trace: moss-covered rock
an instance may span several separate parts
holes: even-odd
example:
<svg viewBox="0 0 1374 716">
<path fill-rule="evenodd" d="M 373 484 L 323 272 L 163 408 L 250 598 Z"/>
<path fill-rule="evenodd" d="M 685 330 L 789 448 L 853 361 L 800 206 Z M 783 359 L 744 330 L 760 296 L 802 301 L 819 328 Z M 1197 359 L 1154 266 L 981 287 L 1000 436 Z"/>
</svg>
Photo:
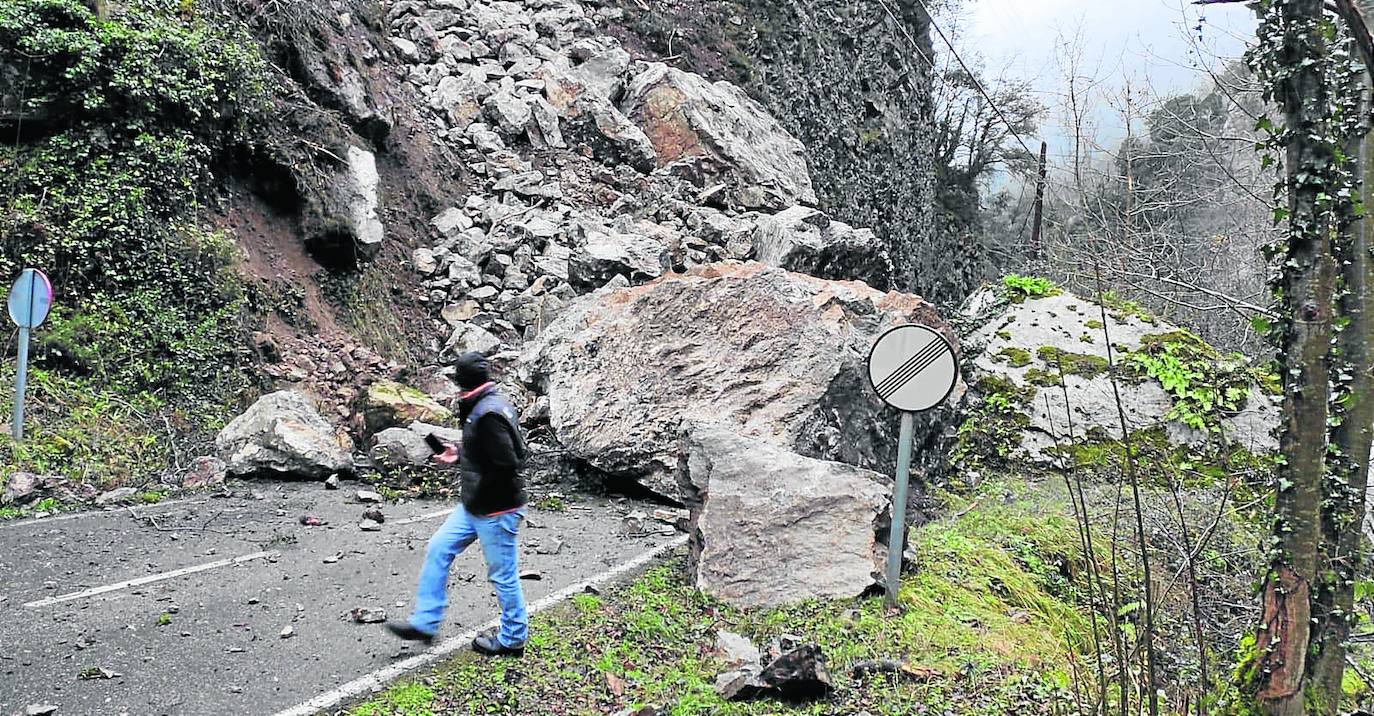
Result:
<svg viewBox="0 0 1374 716">
<path fill-rule="evenodd" d="M 453 417 L 449 410 L 419 390 L 393 381 L 379 381 L 370 385 L 358 397 L 356 409 L 367 437 L 388 428 L 409 426 L 413 422 L 429 423 L 442 425 L 451 422 Z"/>
<path fill-rule="evenodd" d="M 1157 436 L 1165 443 L 1155 452 L 1162 459 L 1184 459 L 1205 452 L 1223 466 L 1235 450 L 1260 456 L 1277 448 L 1268 432 L 1277 421 L 1277 405 L 1267 388 L 1269 377 L 1238 355 L 1223 355 L 1187 331 L 1159 321 L 1131 303 L 1113 298 L 1104 306 L 1064 291 L 1046 281 L 1023 277 L 1012 277 L 971 297 L 960 320 L 967 330 L 965 365 L 975 396 L 967 408 L 953 460 L 965 467 L 987 462 L 1026 459 L 1039 465 L 1122 438 L 1116 395 L 1132 432 L 1144 440 Z"/>
</svg>

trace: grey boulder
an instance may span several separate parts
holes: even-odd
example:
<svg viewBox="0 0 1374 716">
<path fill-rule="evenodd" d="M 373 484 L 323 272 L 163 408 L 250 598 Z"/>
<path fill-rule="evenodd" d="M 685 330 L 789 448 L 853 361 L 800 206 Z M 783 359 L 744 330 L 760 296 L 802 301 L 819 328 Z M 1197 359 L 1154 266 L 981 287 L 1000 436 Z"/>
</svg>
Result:
<svg viewBox="0 0 1374 716">
<path fill-rule="evenodd" d="M 886 246 L 868 229 L 854 229 L 841 222 L 832 220 L 824 213 L 811 207 L 795 206 L 773 215 L 759 219 L 753 237 L 754 258 L 763 263 L 823 278 L 835 280 L 861 280 L 878 289 L 888 289 L 892 283 L 893 265 Z"/>
<path fill-rule="evenodd" d="M 423 435 L 406 428 L 392 427 L 377 433 L 374 437 L 374 444 L 368 455 L 376 464 L 392 467 L 415 467 L 427 465 L 433 453 L 426 442 Z"/>
<path fill-rule="evenodd" d="M 874 584 L 880 559 L 877 534 L 887 528 L 887 492 L 878 473 L 843 464 L 806 458 L 765 442 L 742 437 L 731 427 L 700 422 L 683 428 L 683 458 L 678 482 L 689 511 L 689 572 L 694 585 L 705 593 L 740 608 L 775 607 L 813 599 L 857 597 Z"/>
<path fill-rule="evenodd" d="M 352 471 L 351 457 L 341 446 L 333 426 L 322 417 L 310 399 L 300 392 L 285 390 L 263 396 L 246 411 L 223 428 L 216 437 L 216 447 L 220 458 L 225 461 L 229 473 L 235 475 L 271 474 L 312 479 L 322 479 L 333 473 Z"/>
<path fill-rule="evenodd" d="M 911 322 L 934 326 L 957 346 L 957 338 L 930 304 L 915 295 L 879 291 L 855 282 L 832 282 L 753 263 L 725 263 L 668 275 L 642 286 L 597 292 L 575 299 L 523 350 L 522 376 L 535 392 L 548 395 L 551 427 L 569 455 L 613 476 L 636 478 L 649 487 L 669 495 L 676 494 L 680 424 L 686 419 L 706 419 L 734 426 L 740 434 L 766 441 L 803 455 L 889 472 L 895 467 L 897 419 L 869 388 L 865 358 L 875 338 L 892 325 Z M 943 414 L 936 410 L 916 417 L 918 441 L 942 429 Z"/>
<path fill-rule="evenodd" d="M 642 282 L 659 276 L 663 273 L 662 257 L 664 247 L 660 242 L 648 236 L 624 232 L 585 220 L 577 224 L 574 231 L 577 241 L 568 265 L 568 281 L 578 292 L 588 292 L 603 286 L 618 274 L 634 282 Z"/>
<path fill-rule="evenodd" d="M 660 166 L 691 158 L 700 158 L 720 169 L 712 172 L 734 183 L 737 201 L 749 207 L 779 209 L 796 204 L 815 204 L 817 200 L 807 165 L 805 147 L 739 87 L 726 82 L 711 82 L 703 77 L 659 63 L 646 63 L 632 76 L 620 108 L 644 132 L 656 150 Z"/>
</svg>

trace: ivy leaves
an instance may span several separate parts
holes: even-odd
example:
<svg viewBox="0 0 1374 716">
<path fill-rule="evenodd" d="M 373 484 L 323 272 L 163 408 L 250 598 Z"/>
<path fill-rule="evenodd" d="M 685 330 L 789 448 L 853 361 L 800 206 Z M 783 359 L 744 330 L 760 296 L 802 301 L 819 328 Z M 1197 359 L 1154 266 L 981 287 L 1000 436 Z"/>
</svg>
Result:
<svg viewBox="0 0 1374 716">
<path fill-rule="evenodd" d="M 1224 415 L 1236 413 L 1243 408 L 1253 383 L 1258 382 L 1256 372 L 1246 367 L 1244 358 L 1238 355 L 1220 356 L 1200 339 L 1184 331 L 1152 337 L 1140 351 L 1125 355 L 1125 369 L 1155 379 L 1171 397 L 1173 403 L 1168 417 L 1195 429 L 1218 435 L 1221 430 L 1220 420 Z"/>
</svg>

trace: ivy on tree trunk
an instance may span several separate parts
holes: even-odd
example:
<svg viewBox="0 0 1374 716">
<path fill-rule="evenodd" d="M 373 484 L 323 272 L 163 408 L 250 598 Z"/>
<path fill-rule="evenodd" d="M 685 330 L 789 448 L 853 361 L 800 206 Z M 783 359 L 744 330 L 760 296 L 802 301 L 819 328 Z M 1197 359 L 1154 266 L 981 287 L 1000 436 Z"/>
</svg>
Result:
<svg viewBox="0 0 1374 716">
<path fill-rule="evenodd" d="M 1284 150 L 1283 174 L 1275 194 L 1287 197 L 1286 208 L 1275 210 L 1275 221 L 1286 222 L 1287 233 L 1269 252 L 1279 267 L 1273 282 L 1279 321 L 1269 333 L 1277 344 L 1284 391 L 1270 564 L 1262 591 L 1262 615 L 1248 669 L 1257 708 L 1265 714 L 1336 714 L 1340 706 L 1347 640 L 1352 626 L 1355 572 L 1359 563 L 1374 405 L 1370 334 L 1374 324 L 1374 221 L 1360 218 L 1352 194 L 1357 186 L 1364 198 L 1374 190 L 1374 139 L 1367 137 L 1368 75 L 1352 62 L 1349 37 L 1324 13 L 1322 0 L 1263 0 L 1255 4 L 1261 18 L 1258 46 L 1247 57 L 1271 100 L 1282 106 L 1284 120 L 1281 129 L 1264 119 L 1259 126 L 1272 132 L 1270 146 Z M 1360 10 L 1369 11 L 1374 1 L 1362 0 Z"/>
<path fill-rule="evenodd" d="M 1274 252 L 1281 263 L 1275 286 L 1280 320 L 1275 327 L 1284 391 L 1275 505 L 1274 546 L 1262 593 L 1262 615 L 1257 638 L 1256 695 L 1260 709 L 1266 714 L 1298 716 L 1305 713 L 1313 593 L 1321 570 L 1322 510 L 1328 407 L 1328 354 L 1330 345 L 1334 272 L 1330 235 L 1330 176 L 1337 163 L 1334 147 L 1326 140 L 1331 114 L 1324 66 L 1328 56 L 1321 0 L 1272 0 L 1260 26 L 1261 43 L 1273 43 L 1272 66 L 1257 67 L 1262 78 L 1271 80 L 1272 98 L 1281 105 L 1285 122 L 1279 141 L 1286 151 L 1287 235 Z"/>
</svg>

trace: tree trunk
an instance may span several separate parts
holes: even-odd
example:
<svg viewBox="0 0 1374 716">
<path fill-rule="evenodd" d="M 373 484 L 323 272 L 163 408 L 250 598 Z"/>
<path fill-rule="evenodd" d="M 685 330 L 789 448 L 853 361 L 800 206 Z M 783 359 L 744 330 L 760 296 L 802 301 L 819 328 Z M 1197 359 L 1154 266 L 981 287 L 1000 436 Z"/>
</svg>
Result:
<svg viewBox="0 0 1374 716">
<path fill-rule="evenodd" d="M 1328 407 L 1328 346 L 1330 341 L 1334 276 L 1326 213 L 1320 204 L 1321 194 L 1328 189 L 1326 178 L 1334 158 L 1332 148 L 1323 141 L 1329 112 L 1324 69 L 1325 41 L 1321 31 L 1322 0 L 1286 0 L 1278 5 L 1284 27 L 1280 66 L 1288 69 L 1278 87 L 1289 137 L 1286 164 L 1289 204 L 1288 233 L 1279 286 L 1280 344 L 1279 361 L 1285 385 L 1279 450 L 1284 458 L 1277 469 L 1275 536 L 1278 544 L 1262 593 L 1262 618 L 1258 634 L 1258 705 L 1263 713 L 1286 716 L 1303 715 L 1306 692 L 1311 685 L 1307 662 L 1312 611 L 1309 597 L 1318 579 Z"/>
<path fill-rule="evenodd" d="M 1354 581 L 1362 560 L 1363 534 L 1371 441 L 1374 436 L 1374 359 L 1370 337 L 1374 322 L 1374 217 L 1366 216 L 1354 222 L 1336 238 L 1336 253 L 1344 292 L 1337 301 L 1338 312 L 1349 322 L 1337 335 L 1331 380 L 1337 391 L 1332 409 L 1341 419 L 1332 429 L 1333 469 L 1328 481 L 1323 526 L 1328 577 L 1314 606 L 1316 653 L 1311 659 L 1312 680 L 1327 698 L 1314 705 L 1327 715 L 1337 713 L 1345 666 L 1346 644 L 1354 624 Z M 1355 176 L 1365 212 L 1374 211 L 1374 137 L 1363 120 L 1362 135 L 1351 140 Z M 1371 105 L 1370 78 L 1366 74 L 1359 85 L 1361 115 L 1366 117 Z M 1374 9 L 1374 0 L 1357 2 L 1358 11 L 1368 19 Z"/>
</svg>

